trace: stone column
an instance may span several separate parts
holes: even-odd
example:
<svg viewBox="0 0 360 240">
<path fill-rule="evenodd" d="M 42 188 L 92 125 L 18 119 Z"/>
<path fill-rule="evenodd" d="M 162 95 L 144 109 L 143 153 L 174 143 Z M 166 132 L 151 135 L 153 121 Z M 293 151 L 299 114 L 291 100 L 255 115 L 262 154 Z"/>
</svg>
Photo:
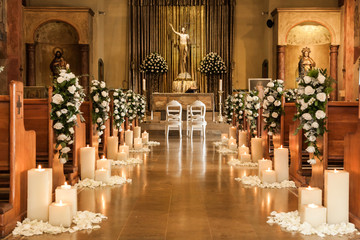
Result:
<svg viewBox="0 0 360 240">
<path fill-rule="evenodd" d="M 287 46 L 283 45 L 277 45 L 277 79 L 280 79 L 285 81 L 285 47 Z"/>
<path fill-rule="evenodd" d="M 29 86 L 36 86 L 35 71 L 35 44 L 31 43 L 27 43 L 26 46 L 26 63 L 27 67 L 26 72 L 27 70 L 26 85 Z"/>
<path fill-rule="evenodd" d="M 86 76 L 81 77 L 80 82 L 81 85 L 83 86 L 86 93 L 89 93 L 89 73 L 90 75 L 89 68 L 89 45 L 87 44 L 80 44 L 81 63 L 81 74 L 84 75 L 88 75 Z"/>
<path fill-rule="evenodd" d="M 337 81 L 338 60 L 338 53 L 339 45 L 331 45 L 330 48 L 330 76 L 336 81 Z M 333 90 L 330 95 L 330 99 L 331 101 L 335 101 L 337 100 L 338 90 L 337 82 L 335 82 L 332 85 Z"/>
</svg>

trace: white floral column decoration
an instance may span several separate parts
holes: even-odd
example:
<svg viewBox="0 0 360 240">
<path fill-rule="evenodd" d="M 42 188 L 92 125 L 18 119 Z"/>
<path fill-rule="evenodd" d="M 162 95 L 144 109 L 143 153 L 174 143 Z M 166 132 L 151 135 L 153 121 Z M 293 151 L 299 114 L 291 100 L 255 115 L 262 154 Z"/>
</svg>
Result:
<svg viewBox="0 0 360 240">
<path fill-rule="evenodd" d="M 239 92 L 234 95 L 233 100 L 234 111 L 236 120 L 237 121 L 239 125 L 239 129 L 242 130 L 244 129 L 243 119 L 245 107 L 245 101 L 246 93 L 244 92 Z"/>
<path fill-rule="evenodd" d="M 317 144 L 317 139 L 327 131 L 326 126 L 326 107 L 329 95 L 332 90 L 331 85 L 332 81 L 330 77 L 327 76 L 326 70 L 319 69 L 315 69 L 308 72 L 306 77 L 297 79 L 299 87 L 298 92 L 298 96 L 296 104 L 297 108 L 297 113 L 294 118 L 300 120 L 300 124 L 297 130 L 303 129 L 306 139 L 307 147 L 306 151 L 320 159 L 321 154 Z M 316 162 L 315 157 L 307 161 L 311 164 L 315 164 Z"/>
<path fill-rule="evenodd" d="M 126 117 L 128 117 L 129 123 L 131 125 L 132 125 L 132 121 L 136 118 L 137 114 L 138 102 L 138 98 L 137 94 L 132 91 L 133 90 L 128 90 L 126 93 L 127 110 Z"/>
<path fill-rule="evenodd" d="M 272 136 L 274 134 L 278 134 L 280 130 L 281 116 L 284 112 L 282 104 L 282 98 L 284 91 L 284 87 L 283 80 L 273 80 L 267 84 L 267 86 L 264 92 L 263 109 L 264 109 L 263 114 L 263 119 L 265 123 L 264 129 L 268 131 L 268 135 Z"/>
<path fill-rule="evenodd" d="M 109 92 L 104 81 L 92 80 L 90 92 L 90 96 L 92 103 L 92 122 L 97 125 L 96 129 L 99 137 L 99 142 L 101 142 L 101 138 L 100 137 L 103 133 L 104 129 L 106 128 L 105 124 L 109 117 L 110 106 L 109 105 L 110 101 Z"/>
<path fill-rule="evenodd" d="M 228 96 L 225 101 L 225 106 L 224 113 L 226 117 L 226 122 L 228 123 L 232 123 L 233 117 L 234 108 L 233 99 L 234 97 L 232 95 L 228 95 Z"/>
<path fill-rule="evenodd" d="M 284 95 L 285 101 L 288 102 L 295 102 L 297 97 L 298 91 L 298 89 L 287 89 L 286 91 L 285 89 Z"/>
<path fill-rule="evenodd" d="M 249 92 L 246 98 L 245 106 L 245 110 L 246 118 L 249 124 L 250 128 L 250 133 L 251 137 L 255 137 L 255 131 L 257 127 L 257 119 L 259 115 L 258 111 L 260 108 L 260 99 L 258 96 L 258 91 L 254 90 L 253 90 Z"/>
<path fill-rule="evenodd" d="M 127 106 L 125 93 L 120 89 L 115 89 L 114 94 L 113 92 L 114 104 L 114 114 L 113 112 L 114 120 L 114 124 L 116 128 L 120 131 L 122 130 L 121 127 L 122 123 L 125 121 L 125 117 L 127 112 Z"/>
<path fill-rule="evenodd" d="M 62 164 L 66 163 L 68 159 L 68 154 L 71 150 L 70 146 L 73 144 L 74 127 L 77 125 L 77 115 L 81 114 L 80 107 L 83 101 L 85 96 L 83 88 L 79 84 L 79 80 L 67 67 L 67 70 L 63 69 L 60 70 L 59 76 L 54 78 L 53 85 L 53 94 L 51 104 L 51 108 L 50 117 L 53 122 L 53 126 L 56 138 L 56 150 L 60 146 L 62 147 L 59 151 L 59 159 Z"/>
<path fill-rule="evenodd" d="M 138 100 L 137 111 L 137 116 L 140 122 L 142 122 L 144 118 L 145 114 L 146 106 L 146 101 L 145 96 L 138 94 L 137 95 Z"/>
</svg>

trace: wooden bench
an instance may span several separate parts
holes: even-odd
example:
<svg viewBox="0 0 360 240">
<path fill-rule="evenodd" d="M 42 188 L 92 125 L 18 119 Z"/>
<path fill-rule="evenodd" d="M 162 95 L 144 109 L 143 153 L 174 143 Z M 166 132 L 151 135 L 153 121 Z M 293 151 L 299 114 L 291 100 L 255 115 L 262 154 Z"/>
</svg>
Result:
<svg viewBox="0 0 360 240">
<path fill-rule="evenodd" d="M 12 81 L 10 84 L 10 96 L 0 96 L 0 157 L 0 178 L 1 191 L 0 214 L 0 233 L 2 238 L 11 232 L 15 226 L 17 221 L 21 221 L 26 216 L 27 198 L 27 171 L 35 167 L 36 149 L 36 135 L 34 131 L 26 131 L 24 126 L 23 89 L 23 82 Z"/>
</svg>

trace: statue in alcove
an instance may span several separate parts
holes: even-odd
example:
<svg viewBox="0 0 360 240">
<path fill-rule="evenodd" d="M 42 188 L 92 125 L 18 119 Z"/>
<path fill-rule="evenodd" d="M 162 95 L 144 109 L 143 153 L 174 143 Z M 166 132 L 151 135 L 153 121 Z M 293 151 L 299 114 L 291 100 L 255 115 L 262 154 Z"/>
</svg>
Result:
<svg viewBox="0 0 360 240">
<path fill-rule="evenodd" d="M 310 57 L 310 52 L 311 52 L 310 48 L 306 47 L 302 49 L 302 54 L 300 57 L 300 59 L 298 65 L 299 77 L 304 77 L 309 70 L 313 69 L 316 65 L 315 61 Z"/>
<path fill-rule="evenodd" d="M 54 58 L 51 63 L 50 65 L 50 69 L 54 77 L 55 76 L 59 74 L 59 69 L 66 69 L 66 67 L 67 63 L 63 57 L 63 50 L 60 48 L 57 47 L 53 49 Z"/>
<path fill-rule="evenodd" d="M 180 37 L 179 52 L 180 71 L 180 73 L 186 73 L 186 67 L 188 51 L 188 41 L 190 40 L 189 35 L 184 32 L 186 31 L 184 27 L 181 29 L 181 33 L 176 31 L 171 23 L 169 23 L 170 26 L 173 32 Z"/>
</svg>

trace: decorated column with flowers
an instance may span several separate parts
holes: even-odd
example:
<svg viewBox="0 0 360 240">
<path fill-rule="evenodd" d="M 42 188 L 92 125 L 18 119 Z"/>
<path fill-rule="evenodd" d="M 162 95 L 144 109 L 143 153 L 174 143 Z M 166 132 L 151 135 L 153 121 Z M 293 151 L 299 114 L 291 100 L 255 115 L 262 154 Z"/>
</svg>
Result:
<svg viewBox="0 0 360 240">
<path fill-rule="evenodd" d="M 244 130 L 244 119 L 245 101 L 246 93 L 244 92 L 241 92 L 234 94 L 233 102 L 234 106 L 234 109 L 235 119 L 238 124 L 239 128 L 239 130 Z"/>
<path fill-rule="evenodd" d="M 260 99 L 258 96 L 258 91 L 254 90 L 251 90 L 246 97 L 245 106 L 244 111 L 245 109 L 245 115 L 249 125 L 250 133 L 250 137 L 255 137 L 256 135 L 255 130 L 256 132 L 257 126 L 257 119 L 259 115 L 260 103 Z"/>
<path fill-rule="evenodd" d="M 226 122 L 230 124 L 232 123 L 234 111 L 234 105 L 233 101 L 234 97 L 232 95 L 228 95 L 228 96 L 225 101 L 225 105 L 224 112 L 226 118 Z"/>
<path fill-rule="evenodd" d="M 122 145 L 124 137 L 123 135 L 123 131 L 122 127 L 125 121 L 125 117 L 127 112 L 127 106 L 125 93 L 120 89 L 115 89 L 113 94 L 114 104 L 114 110 L 113 115 L 114 121 L 114 126 L 120 133 L 120 142 Z"/>
<path fill-rule="evenodd" d="M 136 111 L 137 117 L 140 123 L 141 122 L 142 122 L 145 116 L 146 104 L 146 100 L 145 96 L 138 94 L 137 95 L 138 103 Z"/>
<path fill-rule="evenodd" d="M 126 99 L 127 109 L 126 117 L 128 118 L 130 128 L 132 127 L 133 123 L 134 120 L 136 119 L 138 106 L 139 102 L 138 101 L 138 95 L 131 90 L 128 90 L 125 95 Z"/>
</svg>

